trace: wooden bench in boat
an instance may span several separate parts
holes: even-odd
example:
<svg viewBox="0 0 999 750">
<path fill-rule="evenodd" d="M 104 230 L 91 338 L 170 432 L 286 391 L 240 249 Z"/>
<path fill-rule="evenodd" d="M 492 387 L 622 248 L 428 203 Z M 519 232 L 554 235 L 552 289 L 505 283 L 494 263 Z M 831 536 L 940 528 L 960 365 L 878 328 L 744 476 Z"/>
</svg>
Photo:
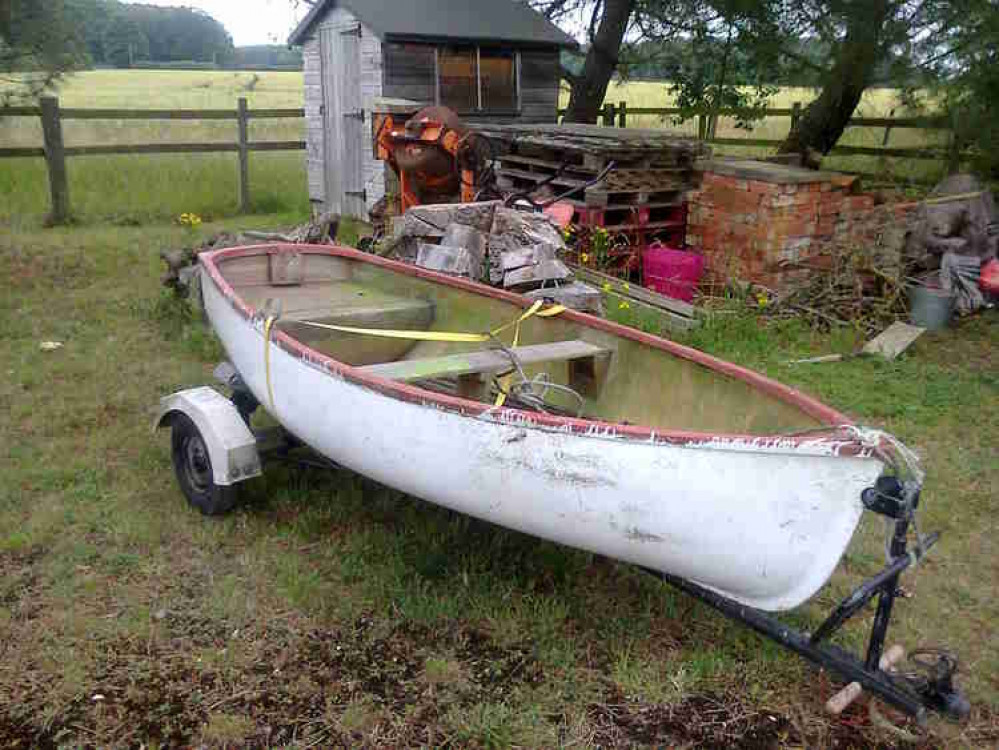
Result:
<svg viewBox="0 0 999 750">
<path fill-rule="evenodd" d="M 360 368 L 363 372 L 394 380 L 409 381 L 457 377 L 459 394 L 469 398 L 486 397 L 489 383 L 483 376 L 514 369 L 511 357 L 503 350 L 498 348 L 429 358 L 405 360 L 370 365 Z M 549 343 L 523 346 L 510 349 L 521 365 L 526 366 L 543 362 L 564 361 L 569 365 L 569 386 L 582 395 L 595 395 L 606 369 L 611 353 L 609 349 L 581 340 L 567 340 Z"/>
</svg>

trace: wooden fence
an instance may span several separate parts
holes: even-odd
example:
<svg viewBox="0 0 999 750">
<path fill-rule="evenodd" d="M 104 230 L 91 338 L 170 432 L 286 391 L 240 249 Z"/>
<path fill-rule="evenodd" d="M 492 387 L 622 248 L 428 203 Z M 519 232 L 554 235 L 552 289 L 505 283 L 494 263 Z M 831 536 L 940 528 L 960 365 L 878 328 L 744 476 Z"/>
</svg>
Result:
<svg viewBox="0 0 999 750">
<path fill-rule="evenodd" d="M 56 97 L 41 98 L 40 107 L 16 107 L 0 108 L 0 117 L 37 117 L 41 119 L 44 143 L 42 147 L 0 147 L 0 158 L 44 157 L 47 165 L 52 205 L 50 221 L 64 224 L 71 215 L 65 159 L 77 156 L 127 154 L 167 154 L 232 152 L 238 155 L 239 170 L 238 199 L 240 212 L 249 211 L 249 153 L 255 151 L 305 150 L 305 141 L 249 141 L 248 132 L 250 119 L 285 118 L 304 118 L 304 109 L 248 109 L 246 98 L 238 99 L 236 110 L 157 110 L 61 108 Z M 70 119 L 99 120 L 235 120 L 238 125 L 238 140 L 234 142 L 165 143 L 65 146 L 63 139 L 61 121 Z M 896 129 L 950 129 L 950 123 L 944 116 L 902 118 L 853 118 L 849 126 L 885 128 L 881 147 L 837 146 L 831 152 L 837 155 L 884 156 L 917 159 L 945 159 L 949 157 L 949 148 L 888 148 L 890 133 Z M 605 103 L 601 119 L 605 126 L 627 128 L 629 116 L 651 115 L 676 116 L 682 114 L 679 108 L 630 107 L 623 101 L 617 104 Z M 698 118 L 698 136 L 709 143 L 738 146 L 776 146 L 784 142 L 779 139 L 709 137 L 710 115 L 700 114 Z M 802 113 L 801 103 L 795 103 L 791 109 L 767 109 L 766 117 L 790 117 L 790 130 L 797 126 Z M 718 117 L 738 115 L 736 110 L 723 109 L 717 112 Z M 566 113 L 559 110 L 559 118 Z"/>
<path fill-rule="evenodd" d="M 920 129 L 951 130 L 950 121 L 943 115 L 905 118 L 852 118 L 848 125 L 852 127 L 866 127 L 885 128 L 881 147 L 837 146 L 830 153 L 838 155 L 886 156 L 906 158 L 938 160 L 948 158 L 950 150 L 946 147 L 932 148 L 888 148 L 891 131 L 897 129 Z M 626 101 L 617 104 L 605 103 L 600 119 L 604 126 L 627 128 L 629 116 L 651 115 L 664 116 L 679 116 L 683 111 L 678 108 L 663 108 L 629 107 Z M 783 139 L 741 138 L 727 138 L 709 137 L 710 114 L 697 114 L 698 138 L 710 143 L 722 145 L 753 146 L 777 146 L 783 143 Z M 789 132 L 797 126 L 803 111 L 801 103 L 796 103 L 790 108 L 767 108 L 765 117 L 790 117 Z M 732 109 L 719 109 L 716 114 L 721 117 L 739 115 L 741 111 Z M 559 118 L 563 117 L 567 110 L 558 110 Z"/>
<path fill-rule="evenodd" d="M 236 110 L 154 110 L 61 108 L 56 97 L 41 98 L 39 107 L 16 107 L 0 108 L 0 117 L 40 117 L 44 144 L 40 147 L 0 147 L 0 158 L 31 157 L 45 157 L 52 203 L 50 218 L 51 223 L 65 223 L 71 215 L 66 165 L 66 158 L 80 156 L 126 154 L 172 154 L 229 152 L 237 154 L 239 167 L 238 198 L 240 212 L 248 212 L 250 203 L 249 154 L 254 151 L 274 151 L 305 150 L 305 141 L 249 141 L 248 135 L 250 119 L 304 118 L 304 110 L 300 108 L 278 109 L 248 109 L 246 98 L 239 98 Z M 63 139 L 62 121 L 70 119 L 97 120 L 236 120 L 239 139 L 235 142 L 156 143 L 66 146 Z"/>
</svg>

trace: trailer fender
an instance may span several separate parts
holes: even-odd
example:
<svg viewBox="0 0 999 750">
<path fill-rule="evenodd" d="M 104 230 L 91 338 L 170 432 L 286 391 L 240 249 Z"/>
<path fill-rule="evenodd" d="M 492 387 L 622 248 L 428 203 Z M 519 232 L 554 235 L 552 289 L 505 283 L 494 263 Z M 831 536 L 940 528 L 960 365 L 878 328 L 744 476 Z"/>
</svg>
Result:
<svg viewBox="0 0 999 750">
<path fill-rule="evenodd" d="M 203 386 L 179 391 L 161 399 L 153 424 L 153 430 L 170 425 L 173 416 L 181 412 L 191 419 L 201 433 L 211 460 L 214 483 L 221 486 L 231 485 L 262 474 L 261 463 L 256 439 L 232 402 L 212 388 Z"/>
</svg>

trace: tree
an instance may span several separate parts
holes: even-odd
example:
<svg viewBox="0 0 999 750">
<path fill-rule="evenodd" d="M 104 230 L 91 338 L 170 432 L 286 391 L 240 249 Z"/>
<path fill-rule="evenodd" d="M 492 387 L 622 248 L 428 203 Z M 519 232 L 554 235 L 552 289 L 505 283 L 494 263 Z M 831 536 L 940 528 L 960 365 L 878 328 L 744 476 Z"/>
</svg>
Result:
<svg viewBox="0 0 999 750">
<path fill-rule="evenodd" d="M 661 66 L 680 111 L 679 121 L 707 113 L 707 118 L 698 118 L 704 127 L 699 137 L 714 138 L 721 110 L 736 111 L 736 126 L 751 129 L 752 122 L 765 115 L 767 102 L 778 90 L 771 82 L 780 77 L 773 60 L 758 50 L 753 54 L 747 54 L 747 19 L 737 4 L 678 2 L 646 5 L 646 16 L 638 22 L 645 36 L 667 39 L 660 45 L 667 53 Z"/>
<path fill-rule="evenodd" d="M 999 0 L 963 0 L 961 10 L 962 22 L 959 27 L 949 26 L 944 38 L 936 40 L 935 53 L 928 58 L 927 65 L 935 75 L 937 83 L 934 88 L 935 98 L 941 101 L 954 130 L 951 167 L 960 168 L 960 154 L 969 154 L 972 167 L 981 175 L 993 182 L 999 183 Z"/>
<path fill-rule="evenodd" d="M 12 100 L 37 97 L 65 74 L 86 64 L 87 58 L 85 43 L 78 29 L 71 23 L 64 0 L 0 0 L 0 103 L 6 103 Z"/>
<path fill-rule="evenodd" d="M 804 157 L 810 150 L 825 155 L 834 147 L 846 128 L 864 92 L 872 82 L 876 70 L 892 48 L 905 40 L 905 32 L 900 29 L 905 20 L 907 2 L 895 0 L 866 0 L 815 2 L 799 2 L 799 12 L 784 20 L 783 34 L 798 32 L 821 40 L 831 47 L 833 64 L 823 73 L 820 95 L 807 106 L 798 124 L 778 150 L 782 153 L 800 153 Z"/>
<path fill-rule="evenodd" d="M 589 45 L 581 73 L 569 79 L 571 91 L 565 120 L 569 122 L 590 123 L 595 122 L 602 107 L 608 85 L 619 63 L 619 53 L 633 13 L 638 0 L 597 0 L 593 8 L 590 20 Z"/>
<path fill-rule="evenodd" d="M 841 137 L 865 90 L 876 80 L 908 85 L 946 79 L 952 87 L 960 82 L 986 92 L 994 64 L 984 50 L 989 39 L 995 44 L 995 19 L 999 17 L 999 0 L 672 0 L 532 0 L 534 5 L 555 21 L 589 19 L 589 46 L 581 73 L 565 73 L 572 91 L 567 119 L 594 122 L 615 68 L 625 72 L 632 64 L 648 66 L 650 57 L 674 56 L 663 66 L 676 76 L 681 100 L 711 112 L 732 102 L 734 61 L 742 79 L 751 70 L 754 84 L 780 82 L 784 76 L 805 77 L 820 88 L 819 96 L 806 108 L 798 125 L 779 150 L 785 153 L 828 153 Z M 698 46 L 698 53 L 686 60 L 676 55 L 686 47 Z"/>
<path fill-rule="evenodd" d="M 131 67 L 136 60 L 147 59 L 149 51 L 149 41 L 134 19 L 126 13 L 113 11 L 107 24 L 103 30 L 102 43 L 106 62 L 121 68 Z"/>
</svg>

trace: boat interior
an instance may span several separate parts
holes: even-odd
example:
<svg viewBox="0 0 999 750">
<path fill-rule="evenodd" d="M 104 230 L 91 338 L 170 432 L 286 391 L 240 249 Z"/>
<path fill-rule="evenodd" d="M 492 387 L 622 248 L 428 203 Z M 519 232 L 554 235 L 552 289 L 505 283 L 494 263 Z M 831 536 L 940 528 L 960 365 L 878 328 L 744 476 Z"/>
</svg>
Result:
<svg viewBox="0 0 999 750">
<path fill-rule="evenodd" d="M 518 345 L 513 346 L 514 326 L 484 342 L 415 341 L 328 330 L 309 325 L 313 323 L 361 328 L 433 332 L 484 333 L 515 321 L 524 310 L 509 302 L 349 258 L 319 253 L 268 252 L 264 247 L 260 253 L 220 259 L 219 270 L 243 301 L 256 310 L 281 304 L 277 327 L 302 343 L 337 360 L 380 376 L 491 404 L 502 388 L 508 406 L 658 429 L 768 435 L 816 428 L 822 424 L 795 405 L 765 393 L 738 379 L 657 348 L 558 316 L 529 318 L 520 325 Z"/>
</svg>

